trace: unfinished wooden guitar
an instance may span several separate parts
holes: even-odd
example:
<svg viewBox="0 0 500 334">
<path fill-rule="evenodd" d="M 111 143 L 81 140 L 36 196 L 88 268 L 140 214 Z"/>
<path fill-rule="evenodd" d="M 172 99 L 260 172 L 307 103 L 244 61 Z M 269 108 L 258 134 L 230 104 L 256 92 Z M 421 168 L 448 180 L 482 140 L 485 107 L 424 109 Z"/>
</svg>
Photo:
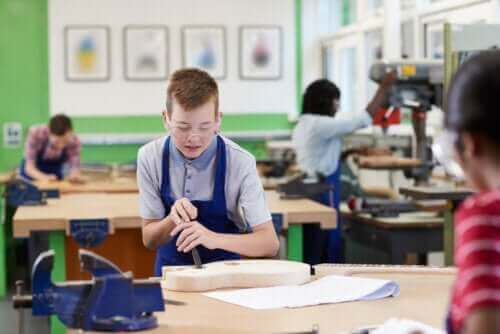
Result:
<svg viewBox="0 0 500 334">
<path fill-rule="evenodd" d="M 193 266 L 164 266 L 162 269 L 162 287 L 169 290 L 189 292 L 200 291 L 207 291 L 225 288 L 248 288 L 265 287 L 283 285 L 293 285 L 307 283 L 310 279 L 310 266 L 304 263 L 280 260 L 232 260 L 209 263 L 198 269 Z"/>
</svg>

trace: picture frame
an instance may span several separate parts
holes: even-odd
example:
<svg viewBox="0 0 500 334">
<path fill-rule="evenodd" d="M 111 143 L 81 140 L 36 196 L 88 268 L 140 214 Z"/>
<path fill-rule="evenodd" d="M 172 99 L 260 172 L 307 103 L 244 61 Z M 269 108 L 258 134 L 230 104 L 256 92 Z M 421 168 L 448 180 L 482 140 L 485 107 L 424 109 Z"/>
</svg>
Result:
<svg viewBox="0 0 500 334">
<path fill-rule="evenodd" d="M 64 52 L 65 80 L 70 82 L 87 81 L 107 81 L 111 78 L 110 61 L 111 56 L 110 43 L 110 31 L 107 26 L 99 25 L 74 25 L 64 27 Z"/>
<path fill-rule="evenodd" d="M 241 80 L 278 80 L 282 78 L 283 72 L 283 29 L 279 26 L 240 26 L 239 31 L 239 75 Z"/>
<path fill-rule="evenodd" d="M 212 25 L 208 25 L 204 26 L 200 25 L 194 26 L 186 26 L 182 27 L 182 63 L 183 67 L 198 68 L 207 72 L 215 79 L 220 80 L 225 79 L 227 75 L 227 58 L 226 31 L 224 26 Z"/>
<path fill-rule="evenodd" d="M 167 26 L 161 25 L 128 25 L 123 28 L 123 68 L 125 80 L 132 81 L 163 81 L 167 79 L 169 75 L 169 31 Z"/>
</svg>

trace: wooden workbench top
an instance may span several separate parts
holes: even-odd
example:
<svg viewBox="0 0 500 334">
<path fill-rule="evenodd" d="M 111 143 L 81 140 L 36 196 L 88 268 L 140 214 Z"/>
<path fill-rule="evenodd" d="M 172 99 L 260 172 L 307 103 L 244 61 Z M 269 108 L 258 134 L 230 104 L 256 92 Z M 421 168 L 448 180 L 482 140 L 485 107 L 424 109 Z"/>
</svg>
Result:
<svg viewBox="0 0 500 334">
<path fill-rule="evenodd" d="M 357 276 L 395 280 L 400 285 L 401 293 L 398 297 L 372 301 L 362 301 L 323 305 L 291 309 L 253 310 L 206 297 L 199 293 L 166 292 L 165 298 L 183 302 L 186 305 L 166 305 L 166 311 L 157 315 L 160 325 L 157 329 L 143 332 L 149 334 L 166 333 L 289 333 L 310 332 L 314 325 L 318 325 L 320 333 L 346 333 L 363 326 L 380 324 L 392 317 L 416 320 L 438 328 L 443 328 L 449 301 L 449 296 L 455 273 L 447 269 L 428 271 L 424 269 L 420 272 L 416 270 L 381 271 L 373 273 L 364 273 Z"/>
<path fill-rule="evenodd" d="M 103 179 L 89 180 L 84 183 L 72 183 L 68 181 L 61 181 L 45 182 L 37 181 L 33 183 L 41 190 L 58 189 L 62 194 L 81 193 L 125 193 L 138 192 L 138 186 L 135 178 L 123 177 L 117 178 L 107 178 Z"/>
<path fill-rule="evenodd" d="M 265 191 L 266 197 L 269 208 L 272 213 L 282 213 L 284 217 L 284 227 L 288 226 L 288 224 L 301 223 L 319 223 L 323 229 L 330 229 L 336 227 L 336 218 L 335 209 L 316 202 L 309 199 L 280 199 L 279 194 L 274 191 Z"/>
<path fill-rule="evenodd" d="M 47 205 L 39 206 L 23 206 L 19 207 L 14 217 L 13 231 L 15 237 L 28 237 L 31 231 L 47 231 L 66 230 L 69 220 L 76 219 L 108 218 L 113 228 L 120 228 L 141 227 L 141 221 L 139 214 L 139 193 L 82 193 L 80 194 L 68 194 L 56 199 L 49 199 Z M 283 213 L 283 228 L 287 228 L 288 224 L 307 223 L 319 223 L 325 228 L 335 227 L 336 219 L 333 209 L 307 199 L 293 200 L 281 200 L 276 192 L 266 192 L 266 196 L 271 213 Z"/>
<path fill-rule="evenodd" d="M 353 212 L 343 203 L 340 208 L 341 216 L 346 219 L 367 224 L 374 225 L 381 228 L 390 229 L 419 228 L 443 228 L 444 218 L 439 216 L 439 214 L 435 212 L 421 211 L 416 212 L 402 213 L 395 217 L 372 217 L 370 214 Z"/>
<path fill-rule="evenodd" d="M 459 200 L 462 200 L 467 197 L 473 194 L 474 192 L 473 190 L 466 188 L 461 188 L 449 186 L 444 187 L 442 186 L 417 186 L 413 187 L 401 187 L 399 190 L 400 194 L 407 196 L 414 199 L 420 199 L 424 200 L 431 199 Z"/>
<path fill-rule="evenodd" d="M 10 172 L 6 172 L 0 173 L 0 184 L 2 184 L 6 183 L 12 179 L 14 175 L 14 172 L 12 171 Z"/>
<path fill-rule="evenodd" d="M 109 219 L 112 226 L 116 228 L 139 227 L 141 223 L 138 206 L 138 193 L 118 193 L 114 194 L 98 193 L 84 193 L 82 194 L 69 194 L 57 199 L 51 199 L 47 200 L 47 205 L 39 206 L 22 206 L 18 208 L 14 217 L 13 226 L 14 237 L 28 237 L 31 231 L 47 231 L 66 230 L 69 220 L 76 219 L 92 219 L 105 218 Z"/>
</svg>

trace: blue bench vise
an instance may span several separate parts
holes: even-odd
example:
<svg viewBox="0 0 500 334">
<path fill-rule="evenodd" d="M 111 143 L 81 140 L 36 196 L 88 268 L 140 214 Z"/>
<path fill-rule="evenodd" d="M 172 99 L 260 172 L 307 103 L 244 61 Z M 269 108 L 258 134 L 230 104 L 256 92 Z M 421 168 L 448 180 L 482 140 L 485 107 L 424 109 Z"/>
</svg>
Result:
<svg viewBox="0 0 500 334">
<path fill-rule="evenodd" d="M 17 207 L 25 205 L 28 206 L 38 205 L 42 205 L 46 204 L 46 199 L 51 198 L 60 198 L 60 193 L 58 189 L 53 189 L 41 190 L 36 186 L 32 183 L 26 180 L 22 179 L 16 179 L 9 181 L 6 185 L 5 195 L 7 204 L 12 207 Z"/>
<path fill-rule="evenodd" d="M 112 332 L 145 330 L 157 327 L 157 320 L 153 312 L 165 311 L 164 301 L 159 280 L 133 280 L 131 273 L 124 273 L 115 265 L 106 259 L 87 250 L 79 249 L 79 258 L 82 269 L 92 274 L 93 279 L 89 281 L 82 281 L 58 283 L 52 283 L 51 277 L 54 261 L 54 251 L 50 250 L 40 254 L 34 264 L 32 274 L 32 295 L 21 295 L 18 289 L 18 294 L 13 297 L 14 308 L 18 309 L 27 308 L 32 308 L 32 314 L 36 316 L 49 316 L 56 315 L 63 324 L 70 328 L 86 331 L 108 331 Z"/>
</svg>

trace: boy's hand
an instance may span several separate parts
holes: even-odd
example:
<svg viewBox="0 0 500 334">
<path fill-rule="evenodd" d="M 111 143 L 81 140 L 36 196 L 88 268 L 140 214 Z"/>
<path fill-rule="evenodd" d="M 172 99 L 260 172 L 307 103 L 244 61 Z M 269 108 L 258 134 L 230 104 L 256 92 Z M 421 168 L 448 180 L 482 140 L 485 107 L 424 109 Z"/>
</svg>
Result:
<svg viewBox="0 0 500 334">
<path fill-rule="evenodd" d="M 85 181 L 82 177 L 79 171 L 72 171 L 68 177 L 68 180 L 70 183 L 81 184 L 85 183 Z"/>
<path fill-rule="evenodd" d="M 176 225 L 183 223 L 189 222 L 197 218 L 197 208 L 186 198 L 182 198 L 174 202 L 171 208 L 169 216 Z"/>
<path fill-rule="evenodd" d="M 57 181 L 58 179 L 56 175 L 52 174 L 44 174 L 44 175 L 41 179 L 41 181 L 46 182 Z"/>
<path fill-rule="evenodd" d="M 195 246 L 202 245 L 209 249 L 213 249 L 217 248 L 217 238 L 218 234 L 208 229 L 198 222 L 196 221 L 192 221 L 190 222 L 184 223 L 177 225 L 171 233 L 172 237 L 180 233 L 176 243 L 177 249 L 180 252 L 188 252 L 192 250 Z"/>
</svg>

